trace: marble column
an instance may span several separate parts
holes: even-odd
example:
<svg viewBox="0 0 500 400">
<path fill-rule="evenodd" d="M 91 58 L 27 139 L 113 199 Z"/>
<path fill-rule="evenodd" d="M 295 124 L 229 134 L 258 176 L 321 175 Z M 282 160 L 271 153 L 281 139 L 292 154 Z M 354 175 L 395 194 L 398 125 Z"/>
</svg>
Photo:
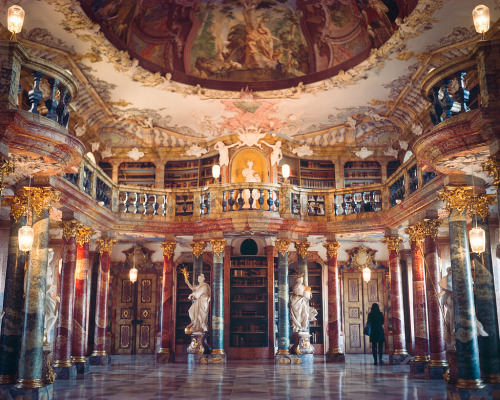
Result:
<svg viewBox="0 0 500 400">
<path fill-rule="evenodd" d="M 5 314 L 2 320 L 1 334 L 0 339 L 0 384 L 8 384 L 15 383 L 18 370 L 20 344 L 22 333 L 22 323 L 24 271 L 26 259 L 26 253 L 19 249 L 18 233 L 20 228 L 26 225 L 27 200 L 27 196 L 14 196 L 6 199 L 11 208 L 10 214 L 11 218 L 6 274 L 5 288 L 3 310 Z"/>
<path fill-rule="evenodd" d="M 422 241 L 424 237 L 422 229 L 419 225 L 407 227 L 406 232 L 410 237 L 412 266 L 413 284 L 413 302 L 414 316 L 415 338 L 415 357 L 410 363 L 410 373 L 424 373 L 425 366 L 430 359 L 429 354 L 428 326 L 426 300 L 425 274 L 422 250 Z"/>
<path fill-rule="evenodd" d="M 175 355 L 172 341 L 174 325 L 173 310 L 173 259 L 176 246 L 176 243 L 172 241 L 165 241 L 160 244 L 163 250 L 163 269 L 162 292 L 161 325 L 161 344 L 159 352 L 156 355 L 156 363 L 168 363 L 175 362 Z"/>
<path fill-rule="evenodd" d="M 458 372 L 457 389 L 475 389 L 483 387 L 480 370 L 476 320 L 474 305 L 473 288 L 467 230 L 467 222 L 465 212 L 470 203 L 471 195 L 470 189 L 460 188 L 448 188 L 438 193 L 438 199 L 446 201 L 446 209 L 450 212 L 449 219 L 449 229 L 453 294 L 456 340 L 456 352 Z"/>
<path fill-rule="evenodd" d="M 106 336 L 109 286 L 110 264 L 110 257 L 113 245 L 118 241 L 111 239 L 98 239 L 97 244 L 99 248 L 100 256 L 100 263 L 97 280 L 96 302 L 95 321 L 94 346 L 94 350 L 89 359 L 91 365 L 101 365 L 106 366 L 111 364 L 111 358 L 106 351 Z"/>
<path fill-rule="evenodd" d="M 76 238 L 77 248 L 77 255 L 75 279 L 75 297 L 73 311 L 72 351 L 72 359 L 76 367 L 78 374 L 85 374 L 90 372 L 90 366 L 87 357 L 88 320 L 87 316 L 89 312 L 88 285 L 88 275 L 90 263 L 89 256 L 89 244 L 92 233 L 91 228 L 79 225 Z"/>
<path fill-rule="evenodd" d="M 425 236 L 425 254 L 427 302 L 429 333 L 430 360 L 425 367 L 425 375 L 427 379 L 442 379 L 445 372 L 448 366 L 446 359 L 446 346 L 444 338 L 444 317 L 439 300 L 441 289 L 439 285 L 441 278 L 441 270 L 438 253 L 437 239 L 438 229 L 442 222 L 440 219 L 428 219 L 421 222 L 420 225 Z"/>
<path fill-rule="evenodd" d="M 387 245 L 389 257 L 390 291 L 392 322 L 393 353 L 389 355 L 389 365 L 396 365 L 407 364 L 409 356 L 407 352 L 406 345 L 404 318 L 403 293 L 402 288 L 402 273 L 399 258 L 400 245 L 404 241 L 400 238 L 395 236 L 388 236 L 383 239 L 383 243 Z"/>
<path fill-rule="evenodd" d="M 223 260 L 224 251 L 226 244 L 226 239 L 216 239 L 210 241 L 213 250 L 212 293 L 212 348 L 211 353 L 212 361 L 218 364 L 226 362 L 226 356 L 224 352 L 224 312 L 223 301 L 224 297 Z M 217 361 L 213 358 L 217 356 Z"/>
<path fill-rule="evenodd" d="M 278 347 L 277 354 L 275 358 L 277 363 L 285 363 L 280 360 L 287 360 L 281 356 L 286 356 L 290 354 L 290 327 L 289 304 L 288 253 L 291 240 L 289 239 L 277 239 L 275 244 L 278 251 L 278 330 L 277 334 L 278 340 Z"/>
<path fill-rule="evenodd" d="M 59 314 L 57 325 L 53 367 L 58 379 L 76 379 L 77 374 L 76 367 L 71 359 L 72 351 L 73 315 L 75 285 L 75 276 L 77 252 L 77 248 L 76 237 L 79 226 L 75 221 L 67 221 L 62 224 L 63 230 L 63 252 L 62 267 L 60 279 L 60 291 Z"/>
<path fill-rule="evenodd" d="M 328 328 L 329 348 L 326 357 L 326 362 L 339 363 L 345 363 L 345 357 L 340 344 L 341 323 L 340 316 L 340 302 L 339 279 L 337 259 L 338 255 L 338 251 L 340 244 L 335 241 L 323 243 L 327 251 L 328 261 L 327 263 L 328 267 Z"/>
<path fill-rule="evenodd" d="M 307 255 L 308 249 L 310 246 L 310 242 L 305 241 L 303 242 L 295 242 L 295 247 L 297 252 L 298 258 L 298 276 L 303 274 L 304 278 L 304 285 L 308 286 L 308 274 Z"/>
<path fill-rule="evenodd" d="M 500 383 L 500 346 L 498 334 L 498 321 L 494 280 L 490 239 L 488 217 L 489 211 L 488 206 L 493 203 L 495 199 L 493 195 L 482 195 L 477 197 L 471 206 L 472 220 L 472 227 L 477 227 L 482 228 L 485 232 L 485 250 L 482 254 L 472 253 L 472 261 L 475 273 L 474 286 L 476 313 L 477 319 L 482 325 L 488 336 L 479 336 L 478 340 L 481 372 L 485 382 L 492 383 Z"/>
<path fill-rule="evenodd" d="M 43 361 L 43 344 L 46 288 L 46 279 L 48 259 L 49 229 L 49 211 L 52 201 L 58 201 L 57 193 L 52 188 L 40 188 L 36 187 L 30 189 L 30 200 L 33 207 L 33 218 L 34 240 L 25 279 L 26 285 L 23 319 L 23 334 L 22 338 L 19 365 L 19 371 L 16 388 L 21 389 L 38 389 L 45 386 L 44 379 L 42 375 Z"/>
</svg>

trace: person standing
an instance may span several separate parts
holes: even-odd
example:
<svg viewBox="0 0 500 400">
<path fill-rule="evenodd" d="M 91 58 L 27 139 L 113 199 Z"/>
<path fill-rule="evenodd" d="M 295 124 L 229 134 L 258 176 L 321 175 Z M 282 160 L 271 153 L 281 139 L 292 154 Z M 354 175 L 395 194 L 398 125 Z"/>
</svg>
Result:
<svg viewBox="0 0 500 400">
<path fill-rule="evenodd" d="M 374 365 L 377 365 L 377 346 L 378 348 L 378 359 L 380 364 L 383 364 L 383 347 L 385 340 L 384 330 L 383 326 L 384 322 L 384 316 L 379 307 L 378 303 L 373 303 L 371 310 L 368 316 L 368 321 L 367 321 L 370 326 L 370 341 L 372 345 L 372 350 L 374 361 Z"/>
</svg>

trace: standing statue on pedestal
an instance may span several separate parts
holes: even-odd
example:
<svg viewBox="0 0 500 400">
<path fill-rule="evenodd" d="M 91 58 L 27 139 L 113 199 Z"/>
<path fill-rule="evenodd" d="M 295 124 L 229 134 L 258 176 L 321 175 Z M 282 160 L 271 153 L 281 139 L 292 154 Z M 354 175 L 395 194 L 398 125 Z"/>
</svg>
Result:
<svg viewBox="0 0 500 400">
<path fill-rule="evenodd" d="M 311 288 L 303 284 L 303 274 L 297 277 L 297 282 L 293 289 L 292 294 L 290 297 L 290 311 L 295 342 L 291 349 L 292 353 L 301 354 L 311 354 L 315 351 L 309 340 L 309 322 L 316 321 L 317 310 L 309 306 L 309 302 L 312 296 Z"/>
<path fill-rule="evenodd" d="M 252 160 L 247 160 L 247 168 L 243 169 L 242 175 L 245 179 L 245 182 L 257 183 L 261 181 L 260 175 L 257 171 L 252 168 L 254 164 Z M 260 198 L 260 191 L 257 189 L 252 189 L 252 195 L 250 196 L 250 189 L 244 189 L 242 195 L 244 201 L 243 208 L 250 208 L 250 198 L 252 198 L 252 206 L 253 208 L 257 207 L 258 201 Z"/>
<path fill-rule="evenodd" d="M 194 301 L 188 311 L 191 322 L 185 329 L 186 334 L 191 335 L 192 339 L 187 351 L 192 354 L 201 354 L 209 352 L 209 347 L 207 343 L 208 322 L 209 310 L 209 306 L 211 294 L 210 286 L 206 283 L 204 274 L 200 274 L 198 277 L 198 285 L 191 285 L 188 280 L 189 274 L 185 268 L 180 271 L 184 274 L 185 282 L 192 292 L 187 298 Z"/>
</svg>

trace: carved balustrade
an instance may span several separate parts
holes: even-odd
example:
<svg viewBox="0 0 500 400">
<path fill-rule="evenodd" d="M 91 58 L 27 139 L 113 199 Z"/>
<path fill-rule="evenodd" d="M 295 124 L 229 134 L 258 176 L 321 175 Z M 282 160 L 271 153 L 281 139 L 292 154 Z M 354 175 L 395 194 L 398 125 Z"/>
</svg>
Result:
<svg viewBox="0 0 500 400">
<path fill-rule="evenodd" d="M 222 212 L 243 211 L 266 211 L 277 212 L 279 209 L 279 192 L 280 186 L 276 184 L 258 183 L 239 183 L 235 184 L 223 185 L 222 192 Z"/>
<path fill-rule="evenodd" d="M 335 198 L 335 216 L 343 215 L 358 214 L 362 213 L 382 211 L 383 207 L 382 202 L 383 185 L 368 185 L 363 187 L 351 188 L 336 191 Z"/>
</svg>

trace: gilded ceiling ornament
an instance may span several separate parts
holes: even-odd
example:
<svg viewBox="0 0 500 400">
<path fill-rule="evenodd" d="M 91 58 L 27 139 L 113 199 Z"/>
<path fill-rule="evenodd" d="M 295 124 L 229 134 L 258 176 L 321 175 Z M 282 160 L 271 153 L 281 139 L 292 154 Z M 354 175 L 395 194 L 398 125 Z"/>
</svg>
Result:
<svg viewBox="0 0 500 400">
<path fill-rule="evenodd" d="M 225 247 L 227 242 L 226 241 L 225 239 L 213 239 L 215 240 L 211 240 L 210 243 L 213 249 L 213 252 L 219 254 L 223 253 Z"/>
<path fill-rule="evenodd" d="M 76 239 L 77 244 L 81 246 L 83 246 L 85 243 L 89 243 L 93 232 L 91 228 L 89 227 L 84 226 L 83 224 L 79 224 Z"/>
<path fill-rule="evenodd" d="M 458 187 L 456 188 L 446 188 L 443 190 L 438 192 L 438 199 L 446 202 L 446 211 L 451 212 L 451 210 L 455 210 L 461 214 L 462 214 L 466 211 L 467 207 L 471 204 L 472 192 L 471 188 Z"/>
<path fill-rule="evenodd" d="M 174 254 L 176 246 L 176 242 L 170 242 L 166 241 L 161 243 L 161 247 L 163 250 L 163 255 L 167 257 L 168 258 L 172 258 Z"/>
<path fill-rule="evenodd" d="M 275 246 L 280 254 L 283 256 L 285 256 L 288 251 L 291 241 L 292 240 L 283 238 L 281 239 L 277 239 L 275 243 Z"/>
<path fill-rule="evenodd" d="M 495 195 L 485 194 L 484 195 L 480 195 L 473 198 L 469 207 L 469 211 L 470 215 L 479 214 L 483 220 L 488 216 L 489 210 L 489 206 L 495 202 Z"/>
<path fill-rule="evenodd" d="M 0 191 L 2 191 L 3 190 L 5 186 L 4 181 L 4 175 L 9 175 L 9 174 L 14 172 L 15 168 L 14 163 L 8 160 L 2 156 L 0 156 Z"/>
<path fill-rule="evenodd" d="M 399 253 L 401 243 L 403 242 L 403 239 L 399 237 L 395 236 L 387 236 L 389 237 L 385 237 L 382 241 L 386 245 L 389 252 L 394 251 L 398 252 Z"/>
<path fill-rule="evenodd" d="M 104 252 L 111 253 L 112 249 L 116 244 L 118 241 L 114 239 L 102 238 L 96 240 L 96 243 L 99 249 L 101 256 Z"/>
<path fill-rule="evenodd" d="M 351 262 L 352 266 L 356 269 L 361 270 L 366 267 L 370 267 L 373 262 L 374 253 L 373 255 L 369 249 L 361 245 L 356 252 L 352 253 L 351 258 Z"/>
<path fill-rule="evenodd" d="M 25 186 L 24 191 L 25 195 L 30 195 L 30 202 L 34 210 L 38 216 L 41 216 L 42 210 L 47 209 L 51 214 L 52 210 L 51 203 L 59 201 L 59 192 L 49 187 L 36 187 L 26 188 Z"/>
<path fill-rule="evenodd" d="M 81 224 L 76 223 L 76 221 L 63 221 L 62 224 L 63 233 L 62 236 L 64 240 L 69 240 L 70 238 L 74 238 L 77 236 L 78 230 L 81 225 Z"/>
<path fill-rule="evenodd" d="M 431 236 L 432 238 L 436 238 L 438 234 L 438 229 L 440 225 L 444 222 L 440 219 L 427 219 L 429 220 L 424 220 L 419 223 L 425 236 Z"/>
<path fill-rule="evenodd" d="M 331 258 L 338 255 L 338 250 L 341 244 L 335 241 L 334 241 L 332 242 L 325 242 L 323 245 L 326 249 L 327 250 L 328 258 Z"/>
<path fill-rule="evenodd" d="M 10 214 L 14 219 L 17 222 L 21 216 L 26 215 L 28 210 L 27 207 L 27 196 L 23 195 L 19 196 L 5 196 L 5 200 L 11 208 Z"/>
<path fill-rule="evenodd" d="M 206 242 L 202 241 L 192 241 L 194 242 L 190 242 L 190 246 L 192 247 L 194 256 L 196 257 L 200 257 L 203 253 L 204 250 L 206 246 Z"/>
<path fill-rule="evenodd" d="M 500 187 L 500 159 L 494 159 L 492 158 L 483 163 L 482 166 L 483 171 L 489 172 L 488 173 L 488 175 L 493 176 L 494 180 L 494 184 L 497 188 L 497 192 Z"/>
<path fill-rule="evenodd" d="M 303 258 L 305 258 L 307 257 L 308 249 L 310 246 L 310 242 L 306 241 L 302 242 L 296 242 L 294 243 L 298 254 Z"/>
<path fill-rule="evenodd" d="M 418 246 L 419 245 L 420 245 L 425 236 L 422 226 L 419 224 L 416 225 L 407 227 L 404 232 L 408 234 L 410 238 L 410 242 L 416 242 Z"/>
</svg>

